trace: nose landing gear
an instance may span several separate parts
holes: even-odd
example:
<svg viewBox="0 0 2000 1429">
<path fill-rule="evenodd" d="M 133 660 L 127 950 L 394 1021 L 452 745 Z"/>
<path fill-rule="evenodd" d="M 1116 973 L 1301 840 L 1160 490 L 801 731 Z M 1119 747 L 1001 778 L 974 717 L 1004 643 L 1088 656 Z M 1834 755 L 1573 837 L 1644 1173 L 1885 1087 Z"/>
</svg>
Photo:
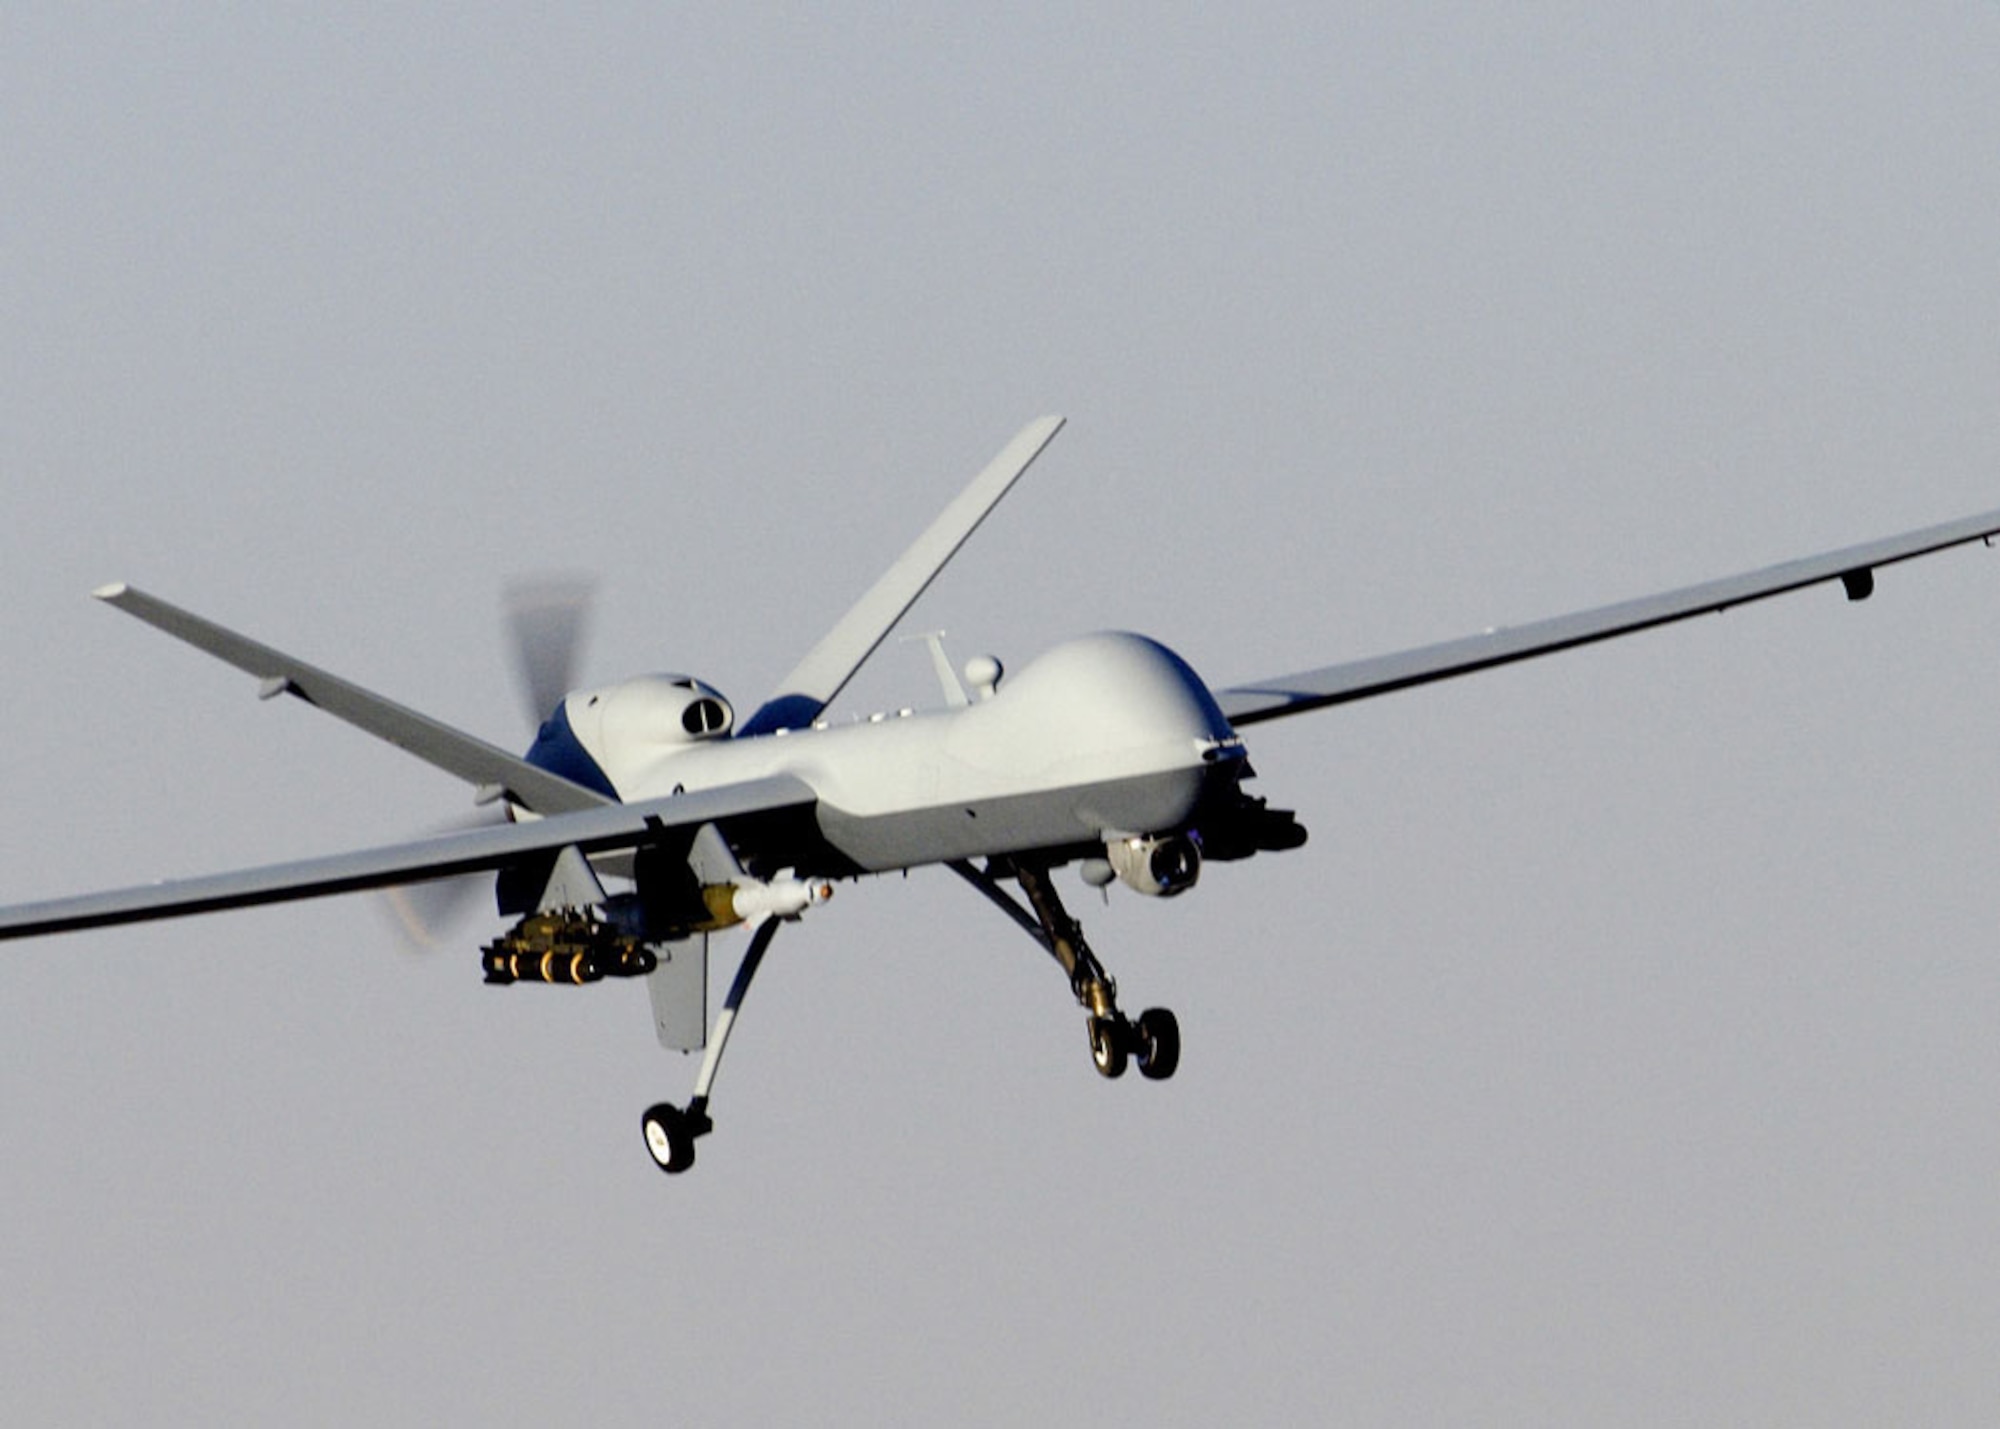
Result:
<svg viewBox="0 0 2000 1429">
<path fill-rule="evenodd" d="M 1069 975 L 1076 999 L 1090 1014 L 1088 1029 L 1093 1062 L 1101 1075 L 1112 1080 L 1122 1075 L 1130 1061 L 1137 1063 L 1143 1077 L 1161 1081 L 1171 1076 L 1178 1066 L 1180 1042 L 1177 1018 L 1165 1008 L 1148 1009 L 1134 1022 L 1117 1009 L 1115 980 L 1108 975 L 1087 944 L 1080 927 L 1061 902 L 1045 868 L 1016 866 L 1015 874 L 1034 911 L 1050 952 Z"/>
<path fill-rule="evenodd" d="M 1170 1009 L 1154 1008 L 1143 1012 L 1133 1028 L 1136 1044 L 1132 1055 L 1143 1077 L 1153 1080 L 1164 1080 L 1171 1077 L 1177 1068 L 1180 1054 L 1180 1036 L 1177 1018 Z"/>
<path fill-rule="evenodd" d="M 1176 1015 L 1164 1008 L 1147 1009 L 1135 1022 L 1118 1010 L 1116 984 L 1092 952 L 1080 927 L 1061 902 L 1046 868 L 1016 863 L 1011 869 L 1033 909 L 1031 916 L 998 883 L 991 870 L 983 871 L 962 860 L 948 865 L 987 896 L 1048 950 L 1069 977 L 1074 996 L 1088 1014 L 1087 1030 L 1093 1063 L 1104 1078 L 1117 1079 L 1134 1062 L 1147 1080 L 1171 1078 L 1179 1063 L 1180 1037 Z"/>
<path fill-rule="evenodd" d="M 1176 1016 L 1166 1008 L 1151 1008 L 1142 1013 L 1136 1021 L 1117 1017 L 1091 1017 L 1089 1024 L 1089 1039 L 1093 1061 L 1101 1075 L 1112 1080 L 1122 1075 L 1129 1062 L 1137 1067 L 1144 1078 L 1162 1081 L 1172 1076 L 1178 1065 L 1180 1043 Z"/>
</svg>

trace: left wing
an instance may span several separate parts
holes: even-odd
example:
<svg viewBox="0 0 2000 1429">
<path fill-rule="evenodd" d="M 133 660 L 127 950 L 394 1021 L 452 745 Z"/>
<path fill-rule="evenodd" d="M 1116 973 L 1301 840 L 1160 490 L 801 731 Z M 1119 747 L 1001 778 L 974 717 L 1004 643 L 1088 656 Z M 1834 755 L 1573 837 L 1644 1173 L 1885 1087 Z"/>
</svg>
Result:
<svg viewBox="0 0 2000 1429">
<path fill-rule="evenodd" d="M 502 868 L 573 846 L 586 854 L 637 847 L 716 823 L 758 814 L 809 809 L 816 803 L 815 791 L 796 777 L 782 775 L 634 804 L 617 804 L 383 847 L 271 866 L 0 909 L 0 941 L 363 890 Z"/>
<path fill-rule="evenodd" d="M 1232 725 L 1241 726 L 1407 688 L 1622 635 L 1764 599 L 1815 584 L 1840 580 L 1851 600 L 1864 599 L 1873 592 L 1875 569 L 2000 534 L 2000 509 L 1895 536 L 1638 599 L 1414 649 L 1268 679 L 1215 692 L 1218 703 Z"/>
</svg>

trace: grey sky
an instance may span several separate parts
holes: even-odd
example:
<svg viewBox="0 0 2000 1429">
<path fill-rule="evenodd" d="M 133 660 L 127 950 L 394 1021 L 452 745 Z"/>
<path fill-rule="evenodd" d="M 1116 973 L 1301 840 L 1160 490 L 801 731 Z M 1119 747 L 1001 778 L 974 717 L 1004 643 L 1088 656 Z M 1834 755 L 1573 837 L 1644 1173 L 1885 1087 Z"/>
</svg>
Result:
<svg viewBox="0 0 2000 1429">
<path fill-rule="evenodd" d="M 1061 410 L 1072 424 L 908 622 L 1016 663 L 1077 629 L 1141 628 L 1222 684 L 1624 597 L 2000 505 L 2000 11 L 1991 5 L 1011 7 L 977 20 L 874 6 L 764 8 L 755 16 L 619 5 L 550 20 L 537 8 L 16 5 L 0 23 L 0 397 L 5 902 L 392 840 L 458 815 L 464 790 L 84 598 L 126 578 L 490 738 L 525 743 L 501 645 L 499 590 L 511 571 L 595 571 L 603 598 L 585 676 L 687 668 L 752 703 L 1023 420 Z M 856 884 L 780 939 L 743 1017 L 696 1173 L 669 1183 L 646 1161 L 637 1120 L 695 1072 L 654 1045 L 640 993 L 482 988 L 473 945 L 412 959 L 365 898 L 14 946 L 0 960 L 0 1383 L 19 1422 L 724 1422 L 1953 1423 L 1999 1411 L 2000 970 L 1993 959 L 2000 562 L 1978 548 L 1895 569 L 1865 606 L 1827 592 L 1253 732 L 1260 788 L 1314 831 L 1304 851 L 1216 870 L 1176 903 L 1074 900 L 1132 1007 L 1174 1006 L 1187 1042 L 1174 1082 L 1101 1084 L 1061 979 L 1032 945 L 945 874 Z M 929 699 L 927 659 L 885 646 L 849 707 Z"/>
</svg>

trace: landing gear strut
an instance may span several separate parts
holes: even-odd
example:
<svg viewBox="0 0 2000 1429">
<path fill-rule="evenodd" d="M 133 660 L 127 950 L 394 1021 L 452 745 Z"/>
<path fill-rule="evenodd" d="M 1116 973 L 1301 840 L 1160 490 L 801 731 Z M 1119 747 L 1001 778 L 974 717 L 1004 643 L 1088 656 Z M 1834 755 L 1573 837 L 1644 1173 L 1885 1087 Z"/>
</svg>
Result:
<svg viewBox="0 0 2000 1429">
<path fill-rule="evenodd" d="M 757 926 L 711 1034 L 692 1098 L 684 1109 L 668 1102 L 654 1105 L 643 1115 L 642 1128 L 648 1151 L 661 1171 L 676 1175 L 691 1168 L 695 1160 L 695 1142 L 714 1128 L 707 1109 L 720 1060 L 741 1004 L 781 920 L 771 917 Z"/>
<path fill-rule="evenodd" d="M 1148 1080 L 1165 1080 L 1177 1069 L 1180 1052 L 1179 1023 L 1172 1012 L 1163 1008 L 1148 1009 L 1134 1022 L 1118 1010 L 1116 983 L 1092 952 L 1079 925 L 1063 905 L 1051 881 L 1048 867 L 1014 864 L 1012 870 L 1033 911 L 1031 916 L 999 885 L 992 872 L 979 870 L 966 861 L 955 861 L 948 866 L 981 891 L 1042 944 L 1067 974 L 1076 1002 L 1087 1011 L 1089 1044 L 1094 1065 L 1107 1080 L 1120 1077 L 1132 1062 Z"/>
</svg>

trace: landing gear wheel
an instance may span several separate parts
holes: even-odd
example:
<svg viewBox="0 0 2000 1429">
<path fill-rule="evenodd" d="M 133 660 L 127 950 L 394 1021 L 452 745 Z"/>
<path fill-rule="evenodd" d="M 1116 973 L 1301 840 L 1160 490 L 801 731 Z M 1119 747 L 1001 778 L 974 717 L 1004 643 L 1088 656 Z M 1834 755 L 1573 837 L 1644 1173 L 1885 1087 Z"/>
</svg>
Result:
<svg viewBox="0 0 2000 1429">
<path fill-rule="evenodd" d="M 1108 1017 L 1093 1017 L 1089 1024 L 1089 1036 L 1093 1060 L 1099 1073 L 1107 1079 L 1116 1079 L 1126 1071 L 1128 1052 L 1127 1026 L 1120 1020 Z"/>
<path fill-rule="evenodd" d="M 1154 1080 L 1164 1080 L 1172 1076 L 1177 1068 L 1180 1054 L 1180 1036 L 1177 1019 L 1173 1012 L 1164 1008 L 1153 1008 L 1142 1013 L 1135 1027 L 1135 1058 L 1142 1076 Z"/>
<path fill-rule="evenodd" d="M 662 1103 L 649 1109 L 643 1119 L 642 1126 L 648 1150 L 656 1164 L 664 1173 L 677 1174 L 692 1168 L 695 1158 L 695 1142 L 693 1130 L 681 1109 L 671 1104 Z"/>
</svg>

